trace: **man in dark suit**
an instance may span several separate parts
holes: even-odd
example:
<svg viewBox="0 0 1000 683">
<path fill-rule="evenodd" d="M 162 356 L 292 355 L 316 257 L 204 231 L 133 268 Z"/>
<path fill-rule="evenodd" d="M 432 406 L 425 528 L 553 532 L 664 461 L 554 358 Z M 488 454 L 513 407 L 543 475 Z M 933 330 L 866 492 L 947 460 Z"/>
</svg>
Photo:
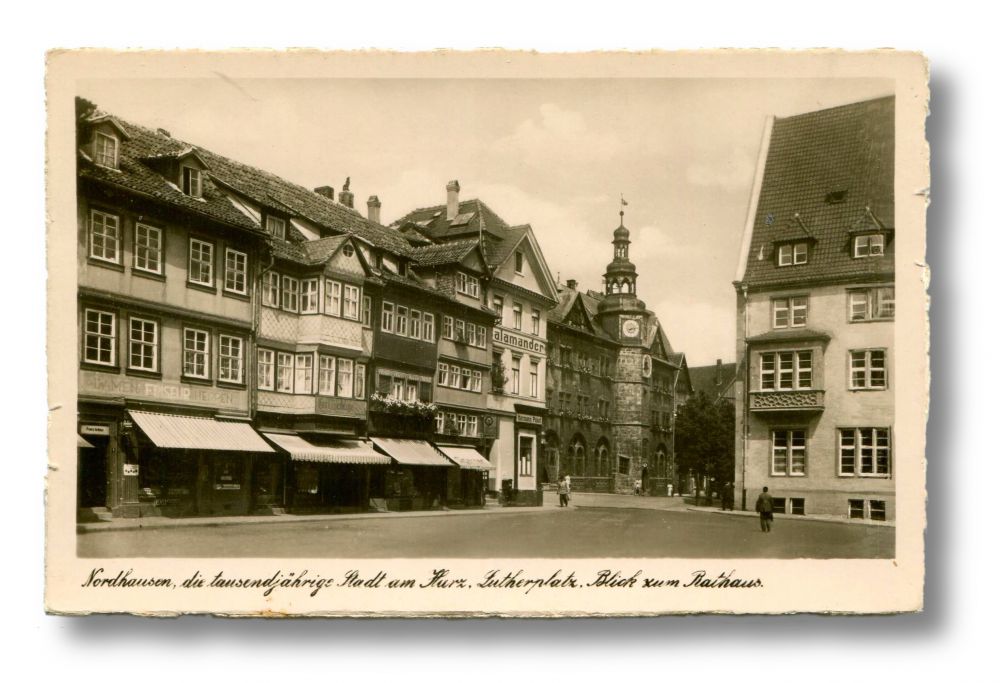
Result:
<svg viewBox="0 0 1000 683">
<path fill-rule="evenodd" d="M 768 492 L 768 487 L 764 486 L 762 492 L 759 496 L 756 502 L 756 510 L 760 516 L 760 524 L 762 532 L 770 532 L 773 519 L 773 500 L 771 496 Z"/>
</svg>

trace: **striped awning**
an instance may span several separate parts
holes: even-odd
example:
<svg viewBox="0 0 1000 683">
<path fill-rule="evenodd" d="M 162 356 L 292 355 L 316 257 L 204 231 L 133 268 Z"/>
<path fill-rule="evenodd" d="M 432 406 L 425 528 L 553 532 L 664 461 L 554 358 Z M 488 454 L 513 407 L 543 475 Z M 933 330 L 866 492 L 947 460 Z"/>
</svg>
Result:
<svg viewBox="0 0 1000 683">
<path fill-rule="evenodd" d="M 80 435 L 77 435 L 77 448 L 94 448 L 93 444 L 92 444 Z"/>
<path fill-rule="evenodd" d="M 438 446 L 438 449 L 443 452 L 446 456 L 457 464 L 461 469 L 478 470 L 490 470 L 495 468 L 483 456 L 474 449 L 470 447 L 450 446 Z"/>
<path fill-rule="evenodd" d="M 208 418 L 185 416 L 129 410 L 129 414 L 139 428 L 157 447 L 169 449 L 186 449 L 224 451 L 273 453 L 274 449 L 265 442 L 249 424 L 238 422 L 226 422 Z"/>
<path fill-rule="evenodd" d="M 298 461 L 349 464 L 378 465 L 389 465 L 391 461 L 389 457 L 376 453 L 371 445 L 359 440 L 339 440 L 333 445 L 316 445 L 311 443 L 297 434 L 277 433 L 264 431 L 263 435 L 280 449 L 288 453 L 291 459 Z"/>
<path fill-rule="evenodd" d="M 382 451 L 388 455 L 399 464 L 406 465 L 437 466 L 453 466 L 453 463 L 446 458 L 429 442 L 417 440 L 371 437 L 372 442 Z"/>
</svg>

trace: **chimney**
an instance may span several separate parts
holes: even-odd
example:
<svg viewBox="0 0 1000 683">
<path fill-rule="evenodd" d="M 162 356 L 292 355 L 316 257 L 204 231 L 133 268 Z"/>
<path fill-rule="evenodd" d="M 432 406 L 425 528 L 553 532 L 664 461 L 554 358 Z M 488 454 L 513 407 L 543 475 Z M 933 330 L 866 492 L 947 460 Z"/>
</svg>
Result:
<svg viewBox="0 0 1000 683">
<path fill-rule="evenodd" d="M 377 195 L 372 195 L 367 199 L 368 213 L 368 219 L 373 222 L 380 224 L 380 213 L 381 203 Z"/>
<path fill-rule="evenodd" d="M 166 129 L 162 128 L 156 128 L 157 132 L 161 135 L 169 138 L 172 137 L 170 132 Z"/>
<path fill-rule="evenodd" d="M 568 288 L 573 289 L 571 290 L 576 290 L 578 282 L 574 279 L 568 279 L 566 285 L 567 283 Z"/>
<path fill-rule="evenodd" d="M 722 363 L 721 359 L 717 359 L 716 366 L 716 371 L 715 384 L 718 386 L 722 384 Z"/>
<path fill-rule="evenodd" d="M 458 180 L 452 180 L 446 185 L 447 195 L 447 204 L 446 219 L 450 221 L 454 219 L 458 215 L 460 186 Z"/>
<path fill-rule="evenodd" d="M 335 192 L 333 187 L 329 186 L 322 186 L 314 188 L 314 192 L 331 200 L 335 200 Z"/>
<path fill-rule="evenodd" d="M 354 197 L 353 192 L 350 191 L 350 177 L 348 176 L 345 181 L 342 190 L 339 194 L 339 199 L 340 203 L 347 207 L 353 209 L 354 207 Z"/>
</svg>

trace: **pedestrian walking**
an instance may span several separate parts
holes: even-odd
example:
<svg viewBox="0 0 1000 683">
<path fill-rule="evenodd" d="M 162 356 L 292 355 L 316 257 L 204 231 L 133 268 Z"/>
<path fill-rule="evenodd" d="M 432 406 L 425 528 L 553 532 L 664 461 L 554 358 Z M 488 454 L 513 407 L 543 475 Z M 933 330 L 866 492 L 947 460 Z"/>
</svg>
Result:
<svg viewBox="0 0 1000 683">
<path fill-rule="evenodd" d="M 641 495 L 642 491 L 642 484 L 641 480 L 637 479 L 634 482 L 634 495 Z"/>
<path fill-rule="evenodd" d="M 762 532 L 770 532 L 773 519 L 773 500 L 771 496 L 768 492 L 768 487 L 764 485 L 762 493 L 759 496 L 756 502 L 756 510 L 760 516 L 760 523 Z"/>
<path fill-rule="evenodd" d="M 727 482 L 723 488 L 722 499 L 722 509 L 732 511 L 734 508 L 734 487 L 732 482 Z"/>
<path fill-rule="evenodd" d="M 570 485 L 569 478 L 564 474 L 558 483 L 559 507 L 568 507 L 570 498 Z"/>
</svg>

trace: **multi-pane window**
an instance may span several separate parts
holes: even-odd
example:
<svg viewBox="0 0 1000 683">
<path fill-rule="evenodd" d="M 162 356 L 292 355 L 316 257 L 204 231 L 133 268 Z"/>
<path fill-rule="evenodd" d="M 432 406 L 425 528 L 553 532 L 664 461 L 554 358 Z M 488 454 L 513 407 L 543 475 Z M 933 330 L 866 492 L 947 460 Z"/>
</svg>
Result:
<svg viewBox="0 0 1000 683">
<path fill-rule="evenodd" d="M 442 316 L 442 334 L 444 338 L 449 339 L 454 339 L 454 319 L 450 316 Z"/>
<path fill-rule="evenodd" d="M 382 307 L 382 321 L 381 328 L 383 332 L 393 333 L 394 327 L 394 305 L 389 302 L 383 302 Z"/>
<path fill-rule="evenodd" d="M 280 240 L 284 240 L 286 235 L 286 223 L 284 219 L 269 215 L 266 217 L 265 226 L 268 233 Z"/>
<path fill-rule="evenodd" d="M 520 368 L 521 356 L 512 356 L 511 379 L 511 393 L 515 395 L 520 395 Z"/>
<path fill-rule="evenodd" d="M 808 243 L 803 242 L 780 245 L 778 249 L 778 265 L 783 266 L 798 265 L 807 263 L 808 257 Z"/>
<path fill-rule="evenodd" d="M 187 377 L 209 379 L 209 333 L 203 330 L 184 328 L 183 375 Z"/>
<path fill-rule="evenodd" d="M 482 372 L 478 370 L 474 370 L 472 373 L 472 379 L 471 390 L 475 392 L 482 392 Z"/>
<path fill-rule="evenodd" d="M 258 349 L 257 354 L 257 383 L 258 389 L 265 390 L 274 390 L 274 351 L 265 349 Z"/>
<path fill-rule="evenodd" d="M 337 379 L 336 392 L 338 396 L 346 397 L 350 398 L 353 394 L 354 372 L 354 365 L 351 359 L 337 358 Z"/>
<path fill-rule="evenodd" d="M 849 315 L 850 321 L 881 320 L 886 320 L 894 318 L 894 287 L 879 287 L 860 290 L 852 290 L 848 292 Z"/>
<path fill-rule="evenodd" d="M 189 273 L 188 278 L 190 282 L 209 286 L 213 286 L 213 269 L 214 247 L 212 243 L 192 238 L 189 245 Z"/>
<path fill-rule="evenodd" d="M 114 136 L 99 132 L 95 136 L 95 162 L 99 165 L 109 168 L 118 169 L 118 139 Z"/>
<path fill-rule="evenodd" d="M 320 355 L 319 359 L 318 380 L 318 393 L 324 395 L 336 395 L 336 359 L 332 357 Z"/>
<path fill-rule="evenodd" d="M 115 313 L 88 309 L 85 312 L 84 353 L 84 362 L 106 365 L 114 365 L 116 356 Z"/>
<path fill-rule="evenodd" d="M 295 354 L 295 374 L 294 378 L 295 386 L 294 392 L 298 394 L 313 394 L 313 354 Z"/>
<path fill-rule="evenodd" d="M 136 223 L 135 230 L 134 269 L 156 274 L 162 274 L 163 268 L 163 248 L 162 229 L 140 223 Z"/>
<path fill-rule="evenodd" d="M 863 258 L 883 255 L 884 251 L 884 234 L 870 234 L 868 235 L 859 235 L 854 238 L 854 258 Z"/>
<path fill-rule="evenodd" d="M 873 521 L 886 521 L 886 501 L 880 500 L 848 499 L 848 516 L 852 519 L 869 519 Z"/>
<path fill-rule="evenodd" d="M 317 278 L 308 279 L 302 280 L 300 284 L 301 288 L 300 301 L 300 312 L 304 314 L 318 313 L 319 309 L 319 282 Z"/>
<path fill-rule="evenodd" d="M 525 436 L 521 435 L 518 440 L 518 451 L 519 475 L 524 476 L 532 476 L 533 470 L 533 454 L 535 441 L 533 436 Z"/>
<path fill-rule="evenodd" d="M 884 477 L 890 475 L 891 459 L 891 449 L 889 428 L 848 428 L 839 430 L 839 475 L 844 476 L 867 476 Z"/>
<path fill-rule="evenodd" d="M 409 330 L 409 336 L 414 339 L 421 340 L 422 330 L 422 313 L 415 309 L 411 309 L 410 313 Z"/>
<path fill-rule="evenodd" d="M 502 296 L 498 295 L 494 295 L 492 301 L 492 305 L 494 313 L 498 317 L 502 317 L 503 312 L 504 300 Z"/>
<path fill-rule="evenodd" d="M 90 257 L 99 260 L 114 263 L 120 263 L 121 255 L 121 237 L 119 220 L 118 216 L 94 210 L 91 212 L 90 231 Z"/>
<path fill-rule="evenodd" d="M 437 383 L 441 386 L 448 386 L 450 375 L 450 367 L 448 363 L 444 363 L 438 362 L 438 368 Z"/>
<path fill-rule="evenodd" d="M 359 309 L 360 289 L 352 285 L 344 285 L 344 293 L 343 316 L 348 319 L 353 320 L 358 320 L 359 316 Z"/>
<path fill-rule="evenodd" d="M 460 319 L 455 319 L 455 331 L 454 338 L 458 341 L 465 343 L 467 343 L 468 339 L 466 335 L 466 322 Z"/>
<path fill-rule="evenodd" d="M 434 317 L 432 313 L 423 313 L 423 341 L 434 342 Z"/>
<path fill-rule="evenodd" d="M 129 322 L 129 368 L 139 370 L 156 371 L 158 359 L 158 325 L 156 321 L 132 317 Z"/>
<path fill-rule="evenodd" d="M 225 252 L 225 270 L 224 287 L 226 291 L 241 294 L 247 294 L 247 254 L 242 252 L 227 248 Z"/>
<path fill-rule="evenodd" d="M 865 503 L 864 499 L 848 499 L 848 505 L 849 509 L 848 514 L 849 518 L 854 519 L 865 519 Z"/>
<path fill-rule="evenodd" d="M 282 276 L 281 301 L 281 306 L 284 310 L 297 313 L 299 309 L 299 280 L 288 276 Z"/>
<path fill-rule="evenodd" d="M 182 191 L 187 195 L 198 198 L 202 197 L 202 174 L 201 170 L 187 166 L 182 166 Z"/>
<path fill-rule="evenodd" d="M 531 319 L 531 334 L 536 335 L 540 334 L 540 313 L 539 309 L 532 308 Z"/>
<path fill-rule="evenodd" d="M 805 430 L 797 429 L 795 430 L 776 430 L 772 432 L 771 475 L 780 475 L 803 476 L 806 470 L 806 435 Z"/>
<path fill-rule="evenodd" d="M 487 330 L 485 326 L 479 325 L 476 328 L 476 335 L 475 346 L 479 348 L 485 349 L 487 342 Z"/>
<path fill-rule="evenodd" d="M 226 382 L 243 383 L 243 358 L 244 340 L 240 337 L 225 335 L 219 335 L 219 366 L 218 375 L 219 381 Z"/>
<path fill-rule="evenodd" d="M 263 305 L 278 308 L 281 304 L 281 286 L 280 288 L 281 277 L 279 273 L 270 271 L 265 274 L 263 292 Z"/>
<path fill-rule="evenodd" d="M 514 329 L 521 330 L 522 326 L 522 305 L 519 303 L 514 303 L 512 308 L 513 312 L 513 318 L 512 325 Z"/>
<path fill-rule="evenodd" d="M 807 351 L 766 352 L 760 355 L 760 382 L 761 390 L 785 390 L 808 389 L 812 387 L 812 351 Z"/>
<path fill-rule="evenodd" d="M 460 388 L 461 384 L 461 368 L 452 364 L 451 369 L 451 373 L 449 377 L 449 386 L 453 388 Z"/>
<path fill-rule="evenodd" d="M 772 300 L 773 314 L 773 328 L 799 327 L 804 326 L 807 320 L 808 297 L 790 297 L 788 298 L 781 298 Z"/>
<path fill-rule="evenodd" d="M 468 275 L 463 272 L 457 272 L 457 290 L 462 293 L 478 298 L 479 294 L 479 281 L 476 277 Z"/>
<path fill-rule="evenodd" d="M 529 381 L 529 392 L 531 397 L 538 398 L 538 375 L 539 363 L 535 360 L 531 360 L 530 364 Z"/>
<path fill-rule="evenodd" d="M 294 355 L 290 353 L 277 352 L 277 359 L 276 388 L 278 392 L 288 393 L 292 393 L 294 389 Z"/>
<path fill-rule="evenodd" d="M 362 299 L 362 323 L 363 327 L 370 328 L 371 326 L 372 304 L 371 297 L 366 295 Z"/>
<path fill-rule="evenodd" d="M 396 305 L 396 322 L 395 333 L 400 336 L 406 336 L 407 332 L 409 311 L 408 307 Z"/>
<path fill-rule="evenodd" d="M 887 385 L 885 355 L 885 350 L 879 349 L 871 349 L 867 350 L 850 350 L 850 385 L 852 389 L 885 389 Z"/>
<path fill-rule="evenodd" d="M 354 398 L 359 399 L 365 398 L 366 369 L 366 365 L 358 363 L 355 368 L 354 387 Z"/>
<path fill-rule="evenodd" d="M 472 372 L 470 368 L 461 368 L 461 379 L 460 388 L 469 392 L 472 388 L 472 377 L 471 379 Z"/>
<path fill-rule="evenodd" d="M 872 521 L 886 521 L 886 502 L 883 500 L 869 500 L 869 516 Z"/>
<path fill-rule="evenodd" d="M 328 315 L 340 317 L 342 314 L 342 291 L 343 287 L 341 283 L 335 281 L 327 280 L 325 283 L 325 291 L 324 312 Z"/>
</svg>

